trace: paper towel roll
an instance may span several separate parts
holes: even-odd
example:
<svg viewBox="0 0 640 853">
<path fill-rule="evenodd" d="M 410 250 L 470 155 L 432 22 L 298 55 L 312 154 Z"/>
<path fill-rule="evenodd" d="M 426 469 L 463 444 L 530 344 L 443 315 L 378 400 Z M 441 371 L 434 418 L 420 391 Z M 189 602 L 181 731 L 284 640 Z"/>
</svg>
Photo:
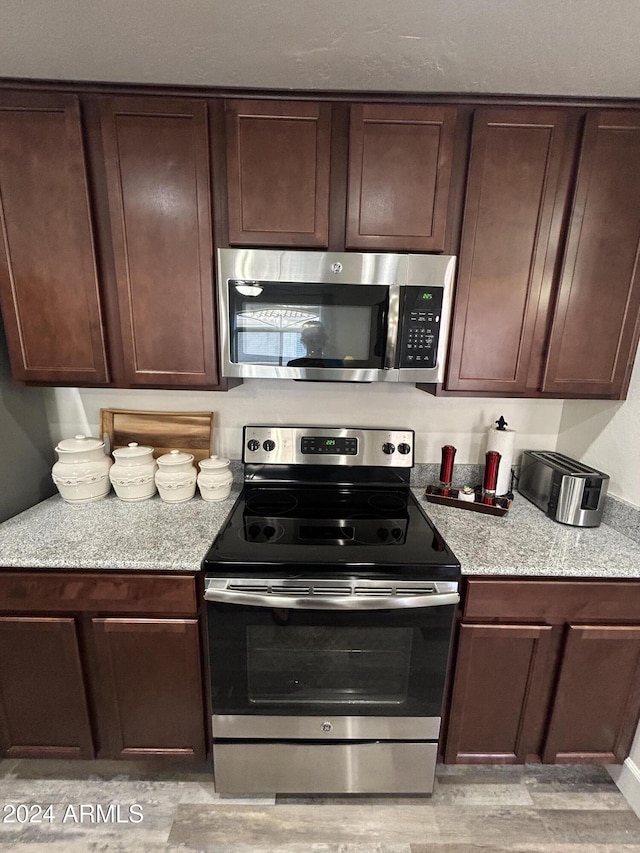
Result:
<svg viewBox="0 0 640 853">
<path fill-rule="evenodd" d="M 516 430 L 505 429 L 500 430 L 495 427 L 491 427 L 488 431 L 487 444 L 487 451 L 497 451 L 501 456 L 498 472 L 498 476 L 496 488 L 496 496 L 502 496 L 509 492 L 511 483 L 511 470 L 513 459 Z"/>
</svg>

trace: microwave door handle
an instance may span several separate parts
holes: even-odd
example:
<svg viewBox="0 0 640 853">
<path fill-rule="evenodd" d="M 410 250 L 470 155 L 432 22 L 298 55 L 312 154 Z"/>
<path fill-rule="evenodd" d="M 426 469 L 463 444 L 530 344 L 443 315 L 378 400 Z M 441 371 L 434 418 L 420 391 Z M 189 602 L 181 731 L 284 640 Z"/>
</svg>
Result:
<svg viewBox="0 0 640 853">
<path fill-rule="evenodd" d="M 457 604 L 461 598 L 458 593 L 443 593 L 420 595 L 406 595 L 376 596 L 359 594 L 338 596 L 320 595 L 283 595 L 224 589 L 225 588 L 208 588 L 205 592 L 205 601 L 283 609 L 336 610 L 393 610 L 422 608 Z"/>
<path fill-rule="evenodd" d="M 392 369 L 396 367 L 396 355 L 398 344 L 398 336 L 400 332 L 400 295 L 401 287 L 397 284 L 391 284 L 389 287 L 389 301 L 387 317 L 387 336 L 384 363 L 384 369 Z"/>
</svg>

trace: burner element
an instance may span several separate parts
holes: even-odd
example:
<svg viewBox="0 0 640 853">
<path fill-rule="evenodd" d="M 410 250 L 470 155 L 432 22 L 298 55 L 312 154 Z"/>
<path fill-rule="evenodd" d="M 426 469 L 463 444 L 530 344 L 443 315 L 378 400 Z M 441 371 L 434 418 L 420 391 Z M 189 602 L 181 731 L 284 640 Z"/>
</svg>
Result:
<svg viewBox="0 0 640 853">
<path fill-rule="evenodd" d="M 407 505 L 407 500 L 405 496 L 396 492 L 392 493 L 378 492 L 369 496 L 368 503 L 375 509 L 386 512 L 393 512 L 406 509 Z"/>
</svg>

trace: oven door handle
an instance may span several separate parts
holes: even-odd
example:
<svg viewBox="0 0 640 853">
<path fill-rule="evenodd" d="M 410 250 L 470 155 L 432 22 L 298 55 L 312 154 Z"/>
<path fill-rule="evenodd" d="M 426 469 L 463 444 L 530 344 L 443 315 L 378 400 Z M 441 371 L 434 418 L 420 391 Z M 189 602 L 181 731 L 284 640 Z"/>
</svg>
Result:
<svg viewBox="0 0 640 853">
<path fill-rule="evenodd" d="M 369 595 L 361 594 L 334 596 L 310 594 L 301 596 L 251 592 L 218 588 L 210 588 L 205 591 L 205 601 L 281 609 L 338 610 L 390 610 L 423 608 L 457 604 L 460 600 L 459 593 L 431 593 L 423 595 Z"/>
</svg>

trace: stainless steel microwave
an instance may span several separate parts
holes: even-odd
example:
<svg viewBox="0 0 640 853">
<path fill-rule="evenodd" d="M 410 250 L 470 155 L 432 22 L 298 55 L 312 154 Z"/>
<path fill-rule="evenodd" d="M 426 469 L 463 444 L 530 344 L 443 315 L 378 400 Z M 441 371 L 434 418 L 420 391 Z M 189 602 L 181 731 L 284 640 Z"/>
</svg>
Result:
<svg viewBox="0 0 640 853">
<path fill-rule="evenodd" d="M 456 259 L 452 256 L 432 255 L 237 249 L 218 249 L 218 295 L 223 371 L 225 377 L 286 378 L 301 380 L 367 382 L 384 381 L 442 383 L 451 312 Z"/>
</svg>

